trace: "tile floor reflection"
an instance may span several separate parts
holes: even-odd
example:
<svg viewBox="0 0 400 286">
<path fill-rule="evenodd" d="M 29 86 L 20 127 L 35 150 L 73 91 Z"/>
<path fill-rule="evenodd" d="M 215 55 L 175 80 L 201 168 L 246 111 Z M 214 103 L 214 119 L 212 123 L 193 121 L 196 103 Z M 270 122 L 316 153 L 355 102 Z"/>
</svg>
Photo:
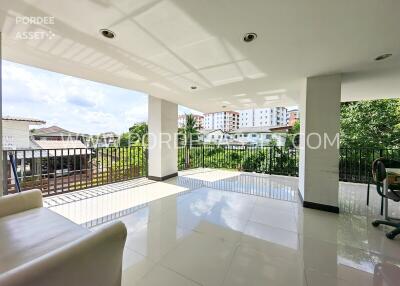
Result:
<svg viewBox="0 0 400 286">
<path fill-rule="evenodd" d="M 87 190 L 77 198 L 55 197 L 44 200 L 48 207 L 74 221 L 93 229 L 97 228 L 112 220 L 119 219 L 127 225 L 128 235 L 124 254 L 123 273 L 123 285 L 202 285 L 206 286 L 221 285 L 227 286 L 242 285 L 305 285 L 309 286 L 352 285 L 399 285 L 400 277 L 400 237 L 392 241 L 387 239 L 384 234 L 386 228 L 373 228 L 370 222 L 379 216 L 380 200 L 372 187 L 370 207 L 366 207 L 366 186 L 361 184 L 340 183 L 340 215 L 302 208 L 297 199 L 297 178 L 252 174 L 229 171 L 201 169 L 182 172 L 178 177 L 162 182 L 152 182 L 144 179 L 139 183 L 132 182 L 99 187 L 93 191 L 100 195 L 90 195 L 92 190 Z M 400 206 L 391 203 L 391 214 L 400 218 Z"/>
</svg>

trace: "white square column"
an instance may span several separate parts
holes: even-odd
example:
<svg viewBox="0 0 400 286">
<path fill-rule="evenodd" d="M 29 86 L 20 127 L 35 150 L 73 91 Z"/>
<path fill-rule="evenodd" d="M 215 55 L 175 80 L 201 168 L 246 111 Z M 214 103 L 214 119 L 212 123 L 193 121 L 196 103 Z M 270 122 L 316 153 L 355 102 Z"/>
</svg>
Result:
<svg viewBox="0 0 400 286">
<path fill-rule="evenodd" d="M 339 181 L 339 142 L 340 120 L 341 80 L 341 74 L 310 77 L 306 79 L 300 102 L 300 150 L 299 173 L 299 195 L 303 202 L 303 206 L 337 213 L 339 212 L 338 203 Z"/>
<path fill-rule="evenodd" d="M 178 127 L 177 123 L 178 119 L 178 108 L 177 104 L 151 96 L 149 96 L 148 109 L 148 175 L 149 179 L 161 181 L 172 177 L 177 176 L 178 168 L 178 158 L 177 135 Z"/>
</svg>

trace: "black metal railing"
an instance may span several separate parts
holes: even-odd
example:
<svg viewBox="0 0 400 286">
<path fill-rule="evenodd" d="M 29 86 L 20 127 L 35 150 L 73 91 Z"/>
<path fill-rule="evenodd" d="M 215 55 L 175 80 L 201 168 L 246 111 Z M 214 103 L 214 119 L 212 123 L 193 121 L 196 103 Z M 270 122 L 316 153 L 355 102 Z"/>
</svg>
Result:
<svg viewBox="0 0 400 286">
<path fill-rule="evenodd" d="M 353 182 L 362 183 L 368 183 L 371 177 L 371 173 L 372 163 L 375 159 L 382 158 L 392 159 L 396 160 L 400 160 L 400 149 L 396 148 L 366 148 L 341 148 L 340 151 L 339 172 L 339 176 L 341 181 Z"/>
<path fill-rule="evenodd" d="M 16 161 L 17 178 L 22 191 L 35 188 L 40 188 L 45 196 L 68 192 L 146 176 L 148 172 L 147 147 L 141 146 L 132 146 L 130 147 L 115 147 L 72 149 L 35 149 L 3 151 L 3 187 L 6 193 L 16 193 L 16 179 L 12 172 L 8 154 L 11 152 Z M 180 146 L 178 150 L 178 170 L 197 168 L 212 168 L 233 169 L 242 171 L 291 176 L 298 176 L 299 150 L 285 147 L 269 146 L 258 147 L 238 145 L 194 145 L 190 146 Z M 371 167 L 373 160 L 382 157 L 400 160 L 400 149 L 394 148 L 340 148 L 339 177 L 341 181 L 367 183 L 370 178 Z"/>
<path fill-rule="evenodd" d="M 180 146 L 178 152 L 178 169 L 181 170 L 193 168 L 215 168 L 234 169 L 242 171 L 283 175 L 294 176 L 298 176 L 298 161 L 299 159 L 297 150 L 283 147 L 270 146 L 254 147 L 239 145 L 199 145 L 197 146 Z"/>
<path fill-rule="evenodd" d="M 41 189 L 45 196 L 68 192 L 131 179 L 147 176 L 147 151 L 146 147 L 140 146 L 132 146 L 130 147 L 79 148 L 63 149 L 41 149 L 11 150 L 3 151 L 4 164 L 3 167 L 3 187 L 7 194 L 16 192 L 16 179 L 18 179 L 22 191 L 36 188 Z M 17 172 L 17 178 L 12 174 L 10 162 L 8 159 L 11 152 L 15 160 Z"/>
<path fill-rule="evenodd" d="M 291 148 L 271 146 L 253 147 L 238 145 L 199 145 L 197 146 L 180 146 L 178 152 L 178 169 L 182 170 L 194 168 L 216 168 L 233 169 L 243 171 L 272 174 L 292 176 L 298 176 L 299 150 Z M 381 157 L 400 160 L 400 149 L 396 148 L 340 148 L 339 175 L 339 179 L 342 181 L 362 183 L 367 183 L 370 178 L 372 162 L 376 159 Z"/>
</svg>

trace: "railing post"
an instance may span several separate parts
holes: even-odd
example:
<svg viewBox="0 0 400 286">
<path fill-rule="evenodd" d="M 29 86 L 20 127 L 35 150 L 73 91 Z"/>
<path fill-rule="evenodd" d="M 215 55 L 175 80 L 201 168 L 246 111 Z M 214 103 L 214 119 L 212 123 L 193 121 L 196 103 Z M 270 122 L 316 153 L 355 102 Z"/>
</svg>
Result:
<svg viewBox="0 0 400 286">
<path fill-rule="evenodd" d="M 269 147 L 269 173 L 271 176 L 272 172 L 272 147 Z"/>
<path fill-rule="evenodd" d="M 149 168 L 148 159 L 148 148 L 145 148 L 145 154 L 146 168 L 146 176 L 148 176 L 148 166 Z"/>
<path fill-rule="evenodd" d="M 205 166 L 205 155 L 204 148 L 204 144 L 202 144 L 202 167 L 204 170 Z"/>
<path fill-rule="evenodd" d="M 8 164 L 7 151 L 3 151 L 3 160 L 2 165 L 3 163 L 3 170 L 2 168 L 3 174 L 2 173 L 3 179 L 3 189 L 1 193 L 0 191 L 0 197 L 3 195 L 7 195 L 8 193 Z"/>
</svg>

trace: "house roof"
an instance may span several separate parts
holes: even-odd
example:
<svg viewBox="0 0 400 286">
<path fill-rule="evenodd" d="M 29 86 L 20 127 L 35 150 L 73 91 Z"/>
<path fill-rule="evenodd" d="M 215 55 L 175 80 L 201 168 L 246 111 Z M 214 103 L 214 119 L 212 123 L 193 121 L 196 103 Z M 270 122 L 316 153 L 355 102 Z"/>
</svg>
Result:
<svg viewBox="0 0 400 286">
<path fill-rule="evenodd" d="M 219 131 L 223 133 L 227 133 L 225 132 L 221 129 L 201 129 L 203 130 L 199 130 L 199 133 L 203 135 L 205 135 Z"/>
<path fill-rule="evenodd" d="M 81 135 L 79 136 L 84 136 L 84 134 L 81 134 L 69 131 L 60 127 L 56 126 L 52 126 L 48 127 L 31 130 L 31 134 L 33 135 L 40 136 L 68 136 L 75 137 Z"/>
<path fill-rule="evenodd" d="M 236 130 L 229 132 L 232 133 L 267 133 L 271 132 L 271 127 L 269 126 L 262 126 L 260 127 L 243 127 Z"/>
<path fill-rule="evenodd" d="M 270 128 L 271 132 L 286 131 L 288 131 L 294 127 L 290 125 L 284 125 L 286 126 L 282 126 L 272 127 Z"/>
<path fill-rule="evenodd" d="M 14 121 L 29 122 L 31 126 L 32 125 L 39 125 L 47 123 L 43 120 L 31 118 L 22 117 L 10 116 L 4 116 L 3 115 L 2 120 L 10 121 Z"/>
<path fill-rule="evenodd" d="M 83 154 L 87 154 L 89 153 L 86 146 L 80 141 L 78 140 L 33 140 L 31 141 L 41 149 L 47 150 L 49 150 L 49 155 L 52 156 L 60 156 L 62 155 L 66 156 L 69 152 L 70 155 L 74 154 L 78 155 L 82 153 Z M 63 149 L 63 151 L 60 150 Z M 74 152 L 75 149 L 75 154 Z"/>
<path fill-rule="evenodd" d="M 105 133 L 101 133 L 97 135 L 97 137 L 104 138 L 118 138 L 119 136 L 114 132 L 103 132 Z"/>
</svg>

